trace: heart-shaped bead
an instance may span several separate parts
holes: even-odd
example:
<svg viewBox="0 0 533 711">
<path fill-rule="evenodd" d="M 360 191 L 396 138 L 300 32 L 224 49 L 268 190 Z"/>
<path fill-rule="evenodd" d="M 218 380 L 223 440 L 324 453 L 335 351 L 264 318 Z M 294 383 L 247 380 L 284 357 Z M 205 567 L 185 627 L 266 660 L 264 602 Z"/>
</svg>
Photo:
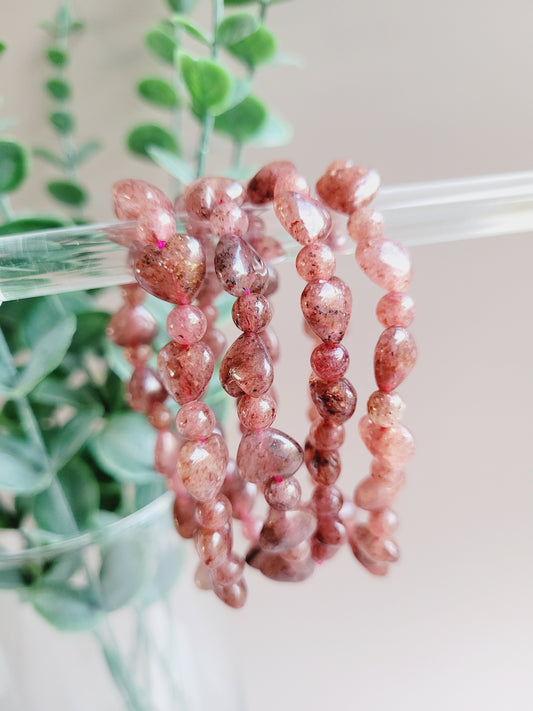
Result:
<svg viewBox="0 0 533 711">
<path fill-rule="evenodd" d="M 246 433 L 241 439 L 237 454 L 237 464 L 243 477 L 248 481 L 258 484 L 265 484 L 271 476 L 275 476 L 283 479 L 292 476 L 301 466 L 303 459 L 303 452 L 298 443 L 285 433 L 272 427 Z"/>
<path fill-rule="evenodd" d="M 257 397 L 267 392 L 271 387 L 274 375 L 272 361 L 259 334 L 252 332 L 248 332 L 241 335 L 228 350 L 221 363 L 219 374 L 220 381 L 226 392 L 233 397 L 238 397 L 244 393 L 253 397 Z"/>
<path fill-rule="evenodd" d="M 214 371 L 214 360 L 213 353 L 202 340 L 189 346 L 182 346 L 172 340 L 162 348 L 158 356 L 157 363 L 159 373 L 162 381 L 169 395 L 181 405 L 199 399 L 207 387 Z"/>
<path fill-rule="evenodd" d="M 270 552 L 283 552 L 293 548 L 311 537 L 317 526 L 316 516 L 309 510 L 299 509 L 284 511 L 271 508 L 261 531 L 258 543 L 263 550 Z"/>
<path fill-rule="evenodd" d="M 203 441 L 188 441 L 182 447 L 178 455 L 177 470 L 188 493 L 198 501 L 207 501 L 214 497 L 220 489 L 224 480 L 229 458 L 227 446 L 222 436 L 214 434 Z"/>
<path fill-rule="evenodd" d="M 259 255 L 246 241 L 235 235 L 229 235 L 220 240 L 216 246 L 214 264 L 215 271 L 225 291 L 237 297 L 250 292 L 257 293 L 263 292 L 268 283 L 268 269 Z"/>
<path fill-rule="evenodd" d="M 336 276 L 326 281 L 313 281 L 306 286 L 301 297 L 301 306 L 303 314 L 309 326 L 322 341 L 337 344 L 342 340 L 348 326 L 352 307 L 352 299 L 351 292 L 347 284 Z"/>
<path fill-rule="evenodd" d="M 191 303 L 199 290 L 206 272 L 206 262 L 204 252 L 198 240 L 186 234 L 176 234 L 165 242 L 162 247 L 147 245 L 143 247 L 139 245 L 132 247 L 131 253 L 134 261 L 134 274 L 137 281 L 146 291 L 160 299 L 169 302 L 182 305 Z"/>
</svg>

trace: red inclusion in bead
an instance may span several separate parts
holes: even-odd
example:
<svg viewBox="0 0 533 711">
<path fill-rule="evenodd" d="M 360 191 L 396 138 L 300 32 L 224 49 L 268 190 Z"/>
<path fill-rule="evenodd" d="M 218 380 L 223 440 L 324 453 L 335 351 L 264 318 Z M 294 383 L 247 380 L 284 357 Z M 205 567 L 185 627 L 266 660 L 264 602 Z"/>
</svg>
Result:
<svg viewBox="0 0 533 711">
<path fill-rule="evenodd" d="M 246 294 L 247 291 L 261 293 L 267 284 L 268 274 L 265 263 L 253 248 L 242 239 L 236 236 L 226 236 L 220 240 L 216 246 L 214 263 L 215 271 L 223 287 L 226 291 L 236 297 Z"/>
<path fill-rule="evenodd" d="M 239 397 L 237 408 L 238 417 L 243 427 L 249 430 L 259 430 L 268 427 L 274 422 L 277 411 L 276 401 L 270 392 L 268 392 L 258 397 L 254 397 L 245 394 Z"/>
<path fill-rule="evenodd" d="M 241 206 L 245 197 L 245 188 L 239 183 L 230 178 L 199 178 L 191 183 L 185 190 L 184 195 L 184 205 L 186 210 L 189 215 L 198 219 L 209 219 L 216 206 L 226 202 L 231 202 Z"/>
<path fill-rule="evenodd" d="M 178 433 L 190 440 L 204 440 L 212 434 L 216 425 L 216 418 L 214 412 L 207 404 L 197 401 L 193 401 L 183 405 L 178 412 L 176 416 L 176 428 Z"/>
<path fill-rule="evenodd" d="M 355 390 L 349 381 L 345 378 L 330 382 L 323 381 L 311 375 L 310 382 L 310 392 L 313 403 L 317 409 L 319 414 L 330 424 L 341 424 L 351 418 L 355 410 L 357 402 L 357 395 Z"/>
<path fill-rule="evenodd" d="M 218 204 L 213 210 L 210 217 L 210 224 L 213 234 L 221 239 L 224 235 L 235 235 L 242 237 L 247 233 L 249 221 L 246 213 L 237 205 L 231 202 Z"/>
<path fill-rule="evenodd" d="M 396 389 L 410 373 L 414 367 L 417 357 L 417 349 L 412 335 L 405 328 L 397 327 L 390 327 L 382 333 L 375 348 L 374 363 L 374 370 L 377 387 L 388 394 Z"/>
<path fill-rule="evenodd" d="M 311 366 L 315 374 L 322 380 L 328 382 L 334 382 L 343 376 L 347 369 L 350 361 L 348 352 L 342 344 L 321 343 L 313 351 L 310 358 Z"/>
<path fill-rule="evenodd" d="M 383 217 L 378 213 L 374 211 L 371 207 L 364 207 L 353 212 L 348 219 L 347 228 L 348 234 L 355 243 L 361 240 L 371 240 L 383 237 L 384 227 Z"/>
<path fill-rule="evenodd" d="M 204 336 L 207 329 L 207 321 L 203 313 L 198 307 L 187 304 L 185 305 L 177 306 L 169 313 L 166 323 L 167 332 L 172 340 L 182 345 L 188 345 L 200 341 Z"/>
<path fill-rule="evenodd" d="M 330 247 L 322 242 L 315 242 L 306 246 L 300 250 L 296 258 L 296 266 L 298 273 L 305 281 L 309 282 L 317 280 L 328 280 L 335 275 L 336 263 L 336 259 Z"/>
<path fill-rule="evenodd" d="M 263 430 L 250 432 L 244 435 L 241 439 L 237 454 L 237 464 L 243 477 L 252 483 L 265 484 L 271 476 L 278 476 L 284 479 L 293 475 L 299 468 L 303 460 L 303 452 L 298 443 L 285 433 L 273 428 L 268 428 Z"/>
<path fill-rule="evenodd" d="M 259 335 L 252 332 L 248 332 L 241 335 L 228 350 L 221 363 L 219 374 L 220 381 L 223 387 L 231 396 L 236 397 L 244 393 L 253 396 L 258 396 L 267 392 L 271 387 L 274 375 L 271 359 Z"/>
<path fill-rule="evenodd" d="M 386 393 L 379 390 L 371 394 L 368 400 L 367 407 L 367 412 L 369 417 L 373 423 L 381 427 L 391 427 L 399 422 L 405 408 L 405 404 L 399 394 L 394 392 Z"/>
<path fill-rule="evenodd" d="M 352 307 L 352 299 L 351 292 L 347 284 L 337 277 L 333 277 L 327 281 L 316 281 L 308 283 L 301 295 L 301 308 L 307 323 L 315 334 L 323 341 L 337 344 L 342 340 L 348 326 Z"/>
<path fill-rule="evenodd" d="M 201 397 L 208 385 L 214 370 L 214 359 L 213 354 L 203 341 L 184 347 L 172 341 L 162 348 L 157 359 L 159 374 L 169 394 L 181 405 Z"/>
<path fill-rule="evenodd" d="M 190 495 L 199 501 L 207 501 L 215 496 L 220 489 L 223 483 L 228 462 L 228 450 L 224 440 L 219 434 L 213 434 L 202 443 L 195 441 L 186 442 L 182 447 L 178 456 L 177 471 Z"/>
<path fill-rule="evenodd" d="M 319 450 L 308 439 L 305 444 L 304 459 L 307 468 L 313 480 L 317 483 L 329 486 L 333 484 L 339 477 L 341 468 L 340 457 L 338 451 Z"/>
<path fill-rule="evenodd" d="M 161 249 L 160 245 L 164 245 L 165 241 L 173 237 L 176 232 L 176 224 L 174 212 L 160 206 L 156 206 L 145 209 L 137 219 L 136 230 L 138 240 L 143 244 L 156 244 Z"/>
<path fill-rule="evenodd" d="M 289 510 L 293 509 L 299 504 L 301 496 L 301 488 L 297 480 L 293 477 L 284 480 L 280 477 L 274 476 L 266 484 L 264 493 L 266 501 L 273 509 L 280 510 Z"/>
<path fill-rule="evenodd" d="M 270 322 L 272 318 L 272 308 L 268 300 L 262 294 L 253 294 L 248 291 L 245 294 L 237 298 L 232 307 L 232 317 L 235 324 L 241 331 L 245 332 L 249 331 L 256 332 L 262 331 Z"/>
</svg>

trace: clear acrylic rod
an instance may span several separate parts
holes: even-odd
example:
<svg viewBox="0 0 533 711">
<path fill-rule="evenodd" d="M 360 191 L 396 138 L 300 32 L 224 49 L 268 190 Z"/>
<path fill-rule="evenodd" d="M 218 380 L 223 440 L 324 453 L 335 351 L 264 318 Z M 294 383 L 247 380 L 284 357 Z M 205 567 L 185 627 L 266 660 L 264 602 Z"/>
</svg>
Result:
<svg viewBox="0 0 533 711">
<path fill-rule="evenodd" d="M 388 237 L 412 246 L 426 245 L 477 238 L 525 233 L 533 230 L 533 172 L 516 173 L 384 187 L 376 200 L 376 207 L 385 217 Z M 121 284 L 131 280 L 126 267 L 126 252 L 123 246 L 136 228 L 132 221 L 55 229 L 0 237 L 0 302 L 35 296 Z M 287 254 L 294 254 L 297 245 L 287 243 Z"/>
</svg>

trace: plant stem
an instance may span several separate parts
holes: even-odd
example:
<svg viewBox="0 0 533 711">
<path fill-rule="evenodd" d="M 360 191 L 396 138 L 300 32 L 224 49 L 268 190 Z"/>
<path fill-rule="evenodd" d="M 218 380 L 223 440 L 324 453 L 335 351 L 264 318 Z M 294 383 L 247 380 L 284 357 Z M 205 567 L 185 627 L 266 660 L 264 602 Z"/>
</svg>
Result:
<svg viewBox="0 0 533 711">
<path fill-rule="evenodd" d="M 260 19 L 262 23 L 264 23 L 266 19 L 266 14 L 268 7 L 269 3 L 264 1 L 265 0 L 260 0 Z"/>
<path fill-rule="evenodd" d="M 14 216 L 9 197 L 4 194 L 0 194 L 0 210 L 6 222 L 13 220 Z"/>
<path fill-rule="evenodd" d="M 236 174 L 241 170 L 242 157 L 243 147 L 243 143 L 235 141 L 233 145 L 232 167 L 232 171 Z"/>
<path fill-rule="evenodd" d="M 180 102 L 172 111 L 172 131 L 177 141 L 178 145 L 182 145 L 183 119 L 183 111 Z M 172 84 L 177 96 L 179 97 L 181 87 L 180 76 L 177 65 L 176 56 L 174 56 L 174 61 L 172 67 Z M 182 183 L 178 178 L 172 177 L 172 188 L 176 197 L 181 191 Z M 181 41 L 182 31 L 180 27 L 174 24 L 174 38 L 178 47 Z"/>
</svg>

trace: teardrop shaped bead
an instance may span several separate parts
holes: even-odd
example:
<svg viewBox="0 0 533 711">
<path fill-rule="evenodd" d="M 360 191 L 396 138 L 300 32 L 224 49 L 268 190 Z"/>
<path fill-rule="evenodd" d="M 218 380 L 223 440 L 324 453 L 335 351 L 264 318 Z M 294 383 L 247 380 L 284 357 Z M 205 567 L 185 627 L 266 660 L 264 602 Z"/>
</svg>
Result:
<svg viewBox="0 0 533 711">
<path fill-rule="evenodd" d="M 374 373 L 378 388 L 386 393 L 390 393 L 398 387 L 410 373 L 416 364 L 417 356 L 417 349 L 414 339 L 408 330 L 401 327 L 394 326 L 385 330 L 380 336 L 376 345 L 374 357 Z"/>
<path fill-rule="evenodd" d="M 337 277 L 333 277 L 327 281 L 316 281 L 308 283 L 302 293 L 301 300 L 301 308 L 307 323 L 312 330 L 322 341 L 337 344 L 343 339 L 350 319 L 352 307 L 352 297 L 351 292 L 347 284 Z"/>
<path fill-rule="evenodd" d="M 134 275 L 140 285 L 149 293 L 165 301 L 178 304 L 188 304 L 193 300 L 200 288 L 206 272 L 206 262 L 204 252 L 198 240 L 188 235 L 182 234 L 177 234 L 168 240 L 160 250 L 157 246 L 147 245 L 134 251 L 135 258 L 134 267 Z"/>
<path fill-rule="evenodd" d="M 158 356 L 157 362 L 159 374 L 164 385 L 170 396 L 181 405 L 199 398 L 205 391 L 214 372 L 214 359 L 213 354 L 203 340 L 188 347 L 182 346 L 172 340 L 162 348 Z"/>
<path fill-rule="evenodd" d="M 284 479 L 293 475 L 301 466 L 303 459 L 303 452 L 299 444 L 288 435 L 274 428 L 267 429 L 250 432 L 244 435 L 241 439 L 237 454 L 237 465 L 243 477 L 248 481 L 258 484 L 265 484 L 272 475 Z"/>
<path fill-rule="evenodd" d="M 188 185 L 184 192 L 184 205 L 187 212 L 191 217 L 204 220 L 209 219 L 215 207 L 221 203 L 230 202 L 240 205 L 244 202 L 245 196 L 245 189 L 241 184 L 231 178 L 217 177 L 206 177 L 197 179 Z"/>
<path fill-rule="evenodd" d="M 316 518 L 310 510 L 298 509 L 286 511 L 279 511 L 271 508 L 261 531 L 258 543 L 262 550 L 270 552 L 280 552 L 288 550 L 311 537 L 317 526 Z"/>
<path fill-rule="evenodd" d="M 243 607 L 246 601 L 247 595 L 247 588 L 243 577 L 237 581 L 226 585 L 220 585 L 213 583 L 213 590 L 219 599 L 220 599 L 228 606 L 235 609 L 239 609 Z"/>
<path fill-rule="evenodd" d="M 115 212 L 118 219 L 123 220 L 136 220 L 144 210 L 150 207 L 162 207 L 169 212 L 173 212 L 173 205 L 163 192 L 156 187 L 142 180 L 125 179 L 115 182 L 112 188 L 112 193 Z"/>
<path fill-rule="evenodd" d="M 252 331 L 241 335 L 228 350 L 223 359 L 220 366 L 219 376 L 221 384 L 229 395 L 236 397 L 244 393 L 253 396 L 258 396 L 267 392 L 272 385 L 274 374 L 272 362 L 260 336 Z"/>
<path fill-rule="evenodd" d="M 153 317 L 147 309 L 141 305 L 133 306 L 126 304 L 118 309 L 111 318 L 107 327 L 106 332 L 108 338 L 121 347 L 132 347 L 141 344 L 148 344 L 152 342 L 157 333 L 157 325 Z"/>
<path fill-rule="evenodd" d="M 167 429 L 158 432 L 154 453 L 154 469 L 159 473 L 169 478 L 173 477 L 176 471 L 178 455 L 182 444 L 174 434 L 174 433 Z"/>
<path fill-rule="evenodd" d="M 217 434 L 213 434 L 204 441 L 196 441 L 186 442 L 182 447 L 178 456 L 177 471 L 182 480 L 185 487 L 190 495 L 199 501 L 207 501 L 215 496 L 221 488 L 225 475 L 229 457 L 227 447 L 223 437 Z"/>
<path fill-rule="evenodd" d="M 321 199 L 331 208 L 342 213 L 349 214 L 366 205 L 374 198 L 380 186 L 380 178 L 376 170 L 360 167 L 345 161 L 344 165 L 338 164 L 334 166 L 329 166 L 325 173 L 316 184 L 316 190 Z"/>
<path fill-rule="evenodd" d="M 274 209 L 277 217 L 284 228 L 296 241 L 304 246 L 325 238 L 331 229 L 331 218 L 328 211 L 317 201 L 303 196 L 295 192 L 284 192 L 274 199 Z"/>
<path fill-rule="evenodd" d="M 332 382 L 326 382 L 317 378 L 312 376 L 309 381 L 311 398 L 319 413 L 328 423 L 335 424 L 342 424 L 352 417 L 356 407 L 357 401 L 357 395 L 355 390 L 351 383 L 345 378 L 340 379 Z"/>
<path fill-rule="evenodd" d="M 412 323 L 414 319 L 415 313 L 414 301 L 411 296 L 403 292 L 395 291 L 391 291 L 384 295 L 379 301 L 376 308 L 376 314 L 379 322 L 385 327 L 398 326 L 408 328 Z"/>
<path fill-rule="evenodd" d="M 198 307 L 188 304 L 177 306 L 169 313 L 166 322 L 166 326 L 168 334 L 172 340 L 182 345 L 190 345 L 199 341 L 203 338 L 207 329 L 207 321 L 202 311 Z"/>
<path fill-rule="evenodd" d="M 137 239 L 143 244 L 156 246 L 159 243 L 164 243 L 173 237 L 176 232 L 176 220 L 173 210 L 169 210 L 159 205 L 144 210 L 137 219 L 136 228 Z"/>
<path fill-rule="evenodd" d="M 260 293 L 264 290 L 268 279 L 268 273 L 266 265 L 258 254 L 246 241 L 239 237 L 230 235 L 221 239 L 216 246 L 214 264 L 215 271 L 224 289 L 229 293 L 237 297 L 249 292 Z"/>
<path fill-rule="evenodd" d="M 274 191 L 277 180 L 283 175 L 290 173 L 297 173 L 296 167 L 292 162 L 283 160 L 269 163 L 261 168 L 250 180 L 247 186 L 247 196 L 249 201 L 253 204 L 263 204 L 272 201 L 274 197 Z"/>
<path fill-rule="evenodd" d="M 157 373 L 147 366 L 142 365 L 134 369 L 127 388 L 126 399 L 131 409 L 137 412 L 148 413 L 154 404 L 164 402 L 167 397 L 167 392 Z"/>
<path fill-rule="evenodd" d="M 361 239 L 357 244 L 355 254 L 357 263 L 371 281 L 387 291 L 404 291 L 408 289 L 412 279 L 412 273 L 411 260 L 407 249 L 404 245 L 385 239 Z"/>
<path fill-rule="evenodd" d="M 414 454 L 415 450 L 414 438 L 409 429 L 400 423 L 389 428 L 383 428 L 373 423 L 368 416 L 364 416 L 360 421 L 359 426 L 359 431 L 362 439 L 365 445 L 372 455 L 380 459 L 384 459 L 394 465 L 403 464 L 411 459 Z"/>
</svg>

